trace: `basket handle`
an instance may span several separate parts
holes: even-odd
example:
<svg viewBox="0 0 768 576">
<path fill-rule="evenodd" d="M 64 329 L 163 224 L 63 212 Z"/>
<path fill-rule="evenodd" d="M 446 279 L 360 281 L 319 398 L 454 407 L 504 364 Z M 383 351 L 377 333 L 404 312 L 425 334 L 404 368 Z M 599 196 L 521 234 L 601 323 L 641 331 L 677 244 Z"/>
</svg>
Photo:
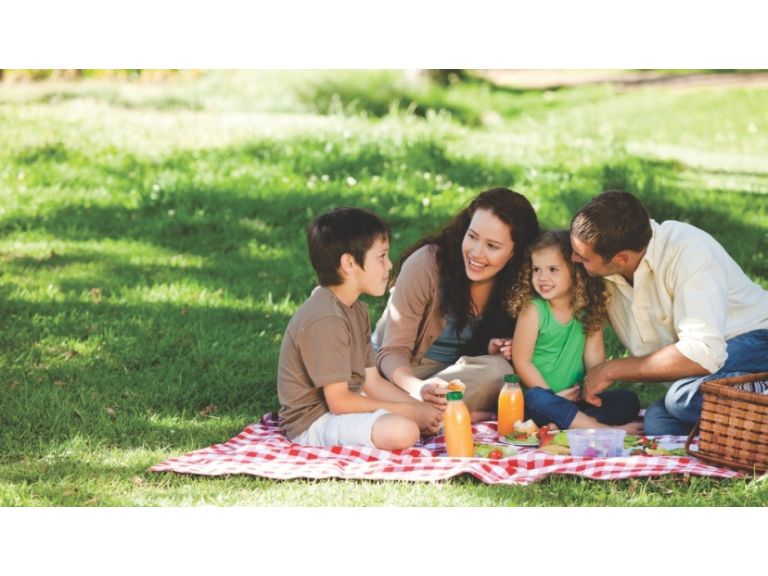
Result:
<svg viewBox="0 0 768 576">
<path fill-rule="evenodd" d="M 694 455 L 690 449 L 690 446 L 694 438 L 699 431 L 700 427 L 700 421 L 695 424 L 695 425 L 689 434 L 686 441 L 684 446 L 686 451 L 689 455 L 694 456 Z"/>
</svg>

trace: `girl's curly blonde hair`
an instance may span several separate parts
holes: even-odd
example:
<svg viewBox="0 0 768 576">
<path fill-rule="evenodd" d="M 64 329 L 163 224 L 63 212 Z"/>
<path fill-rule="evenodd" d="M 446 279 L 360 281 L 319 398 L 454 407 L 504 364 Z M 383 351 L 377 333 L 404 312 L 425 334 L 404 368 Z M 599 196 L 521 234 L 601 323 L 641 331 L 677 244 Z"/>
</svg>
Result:
<svg viewBox="0 0 768 576">
<path fill-rule="evenodd" d="M 533 241 L 526 252 L 526 258 L 521 268 L 517 281 L 508 293 L 507 302 L 507 312 L 515 319 L 537 294 L 532 286 L 532 272 L 531 255 L 536 251 L 556 246 L 560 251 L 570 271 L 571 277 L 571 306 L 577 319 L 583 323 L 584 333 L 588 335 L 604 328 L 607 316 L 607 292 L 602 278 L 589 276 L 582 266 L 574 265 L 571 260 L 572 250 L 569 230 L 559 229 L 544 232 Z"/>
</svg>

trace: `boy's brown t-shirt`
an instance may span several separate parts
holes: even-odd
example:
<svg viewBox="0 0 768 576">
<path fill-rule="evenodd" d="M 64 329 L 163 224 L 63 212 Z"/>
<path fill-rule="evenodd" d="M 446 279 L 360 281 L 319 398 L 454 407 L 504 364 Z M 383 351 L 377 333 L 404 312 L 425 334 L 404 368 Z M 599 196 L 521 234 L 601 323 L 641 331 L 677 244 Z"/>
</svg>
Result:
<svg viewBox="0 0 768 576">
<path fill-rule="evenodd" d="M 322 391 L 324 385 L 344 381 L 348 382 L 349 389 L 357 393 L 365 381 L 365 369 L 376 365 L 371 343 L 371 328 L 367 307 L 358 300 L 350 308 L 338 300 L 330 289 L 318 286 L 291 319 L 283 337 L 280 353 L 277 380 L 281 428 L 289 439 L 293 439 L 307 430 L 314 421 L 329 410 Z"/>
</svg>

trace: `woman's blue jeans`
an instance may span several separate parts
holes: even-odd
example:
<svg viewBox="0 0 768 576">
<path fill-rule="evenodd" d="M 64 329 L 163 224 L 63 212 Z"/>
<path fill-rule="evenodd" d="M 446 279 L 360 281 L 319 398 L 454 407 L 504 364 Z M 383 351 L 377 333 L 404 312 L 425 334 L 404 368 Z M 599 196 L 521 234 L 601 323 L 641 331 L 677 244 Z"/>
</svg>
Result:
<svg viewBox="0 0 768 576">
<path fill-rule="evenodd" d="M 687 435 L 700 418 L 702 403 L 700 388 L 701 383 L 716 379 L 768 371 L 768 328 L 743 334 L 726 341 L 728 359 L 719 371 L 708 375 L 681 379 L 673 383 L 663 400 L 656 402 L 647 409 L 644 418 L 644 433 L 651 435 Z"/>
<path fill-rule="evenodd" d="M 604 392 L 598 395 L 602 400 L 602 405 L 598 407 L 582 401 L 577 403 L 568 400 L 557 395 L 549 389 L 534 387 L 525 391 L 524 400 L 526 417 L 534 420 L 538 426 L 543 426 L 553 422 L 561 429 L 568 429 L 579 411 L 597 419 L 601 423 L 612 426 L 625 424 L 632 421 L 637 417 L 640 407 L 639 400 L 635 393 L 628 390 L 621 389 Z"/>
</svg>

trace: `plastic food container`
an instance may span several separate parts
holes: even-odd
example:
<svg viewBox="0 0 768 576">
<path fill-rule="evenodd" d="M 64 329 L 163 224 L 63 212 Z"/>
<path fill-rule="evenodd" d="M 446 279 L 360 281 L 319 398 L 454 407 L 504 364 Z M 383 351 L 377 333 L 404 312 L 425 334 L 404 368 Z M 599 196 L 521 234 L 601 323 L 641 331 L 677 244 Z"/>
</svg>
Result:
<svg viewBox="0 0 768 576">
<path fill-rule="evenodd" d="M 602 429 L 579 429 L 567 430 L 567 434 L 571 453 L 572 456 L 592 457 L 599 458 L 624 456 L 624 440 L 626 433 L 624 430 L 608 428 Z"/>
</svg>

